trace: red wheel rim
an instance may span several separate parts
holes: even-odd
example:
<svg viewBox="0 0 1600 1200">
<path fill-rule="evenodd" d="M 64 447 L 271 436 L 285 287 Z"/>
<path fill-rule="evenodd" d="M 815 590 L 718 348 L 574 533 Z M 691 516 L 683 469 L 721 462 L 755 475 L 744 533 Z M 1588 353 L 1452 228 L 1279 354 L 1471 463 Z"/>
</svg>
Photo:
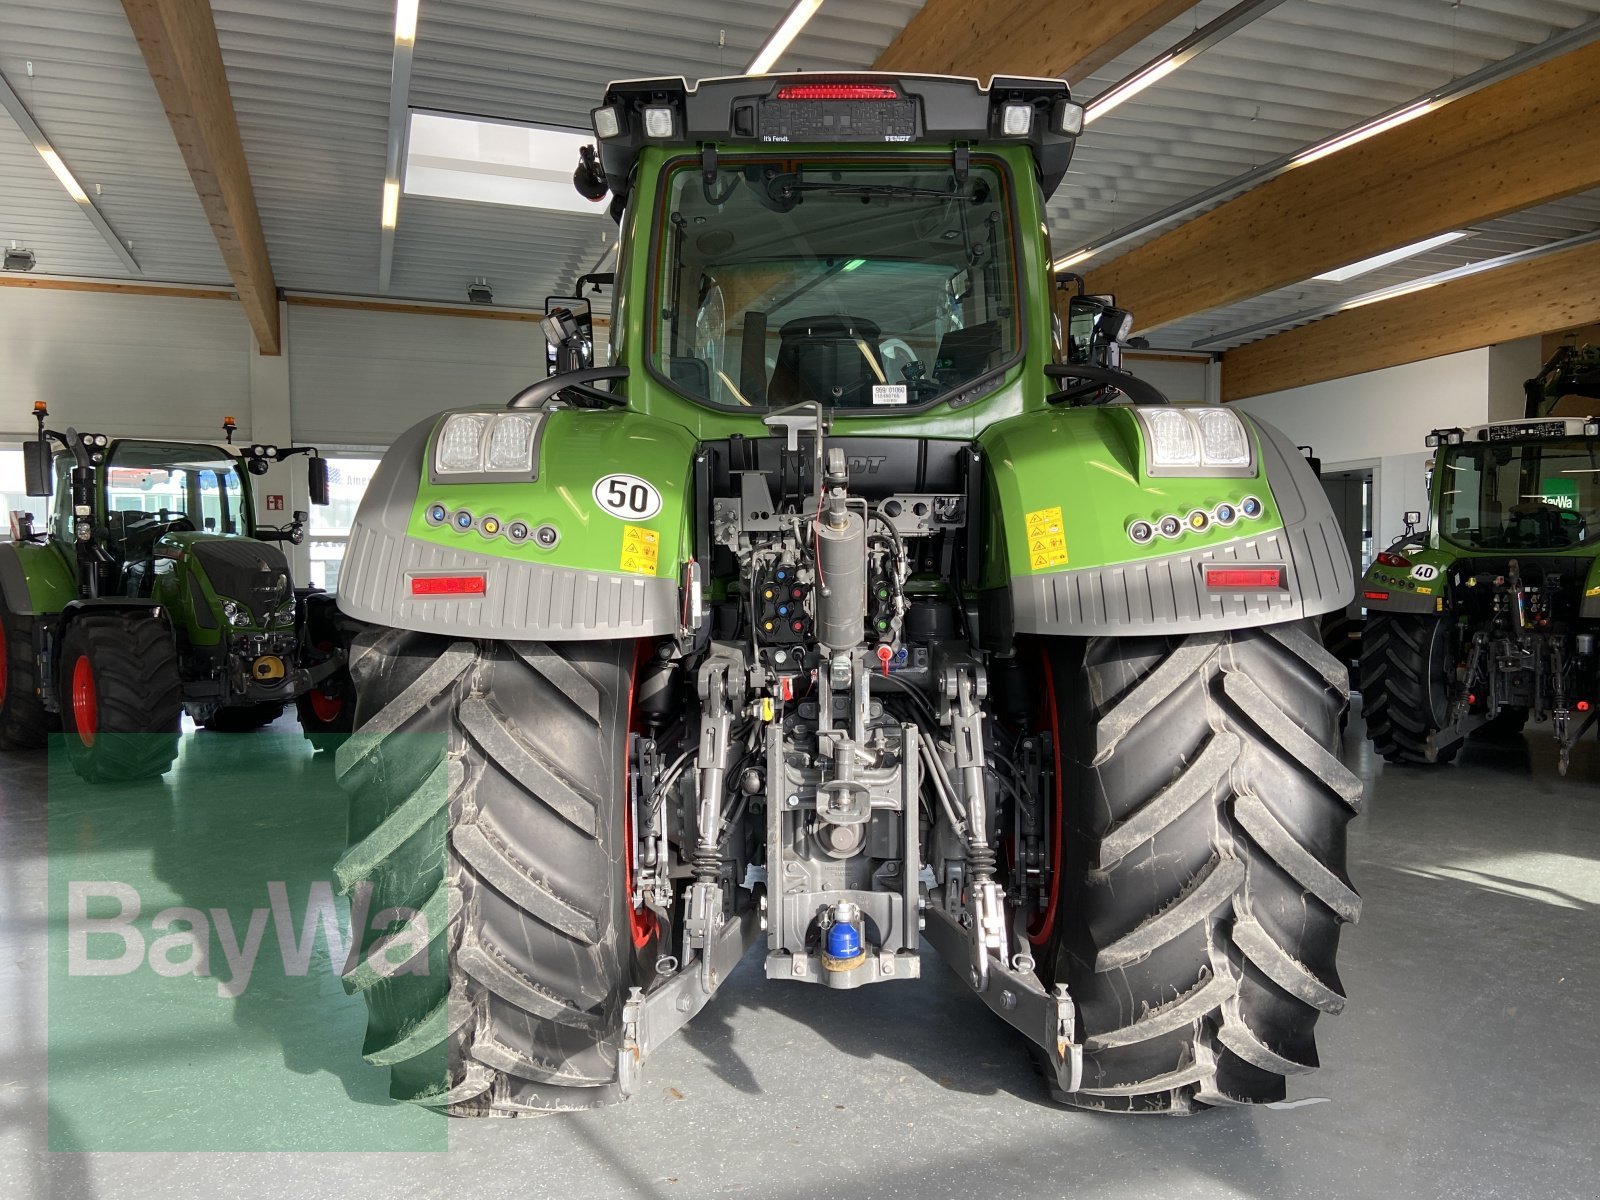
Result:
<svg viewBox="0 0 1600 1200">
<path fill-rule="evenodd" d="M 633 891 L 632 860 L 634 855 L 635 843 L 631 805 L 624 803 L 624 873 L 625 901 L 628 905 L 630 930 L 635 949 L 642 949 L 659 933 L 658 916 L 646 907 L 634 907 L 631 900 Z M 629 733 L 643 732 L 634 705 L 636 681 L 639 667 L 648 643 L 640 641 L 629 676 L 627 705 Z M 624 738 L 622 773 L 625 793 L 629 774 L 628 741 Z"/>
<path fill-rule="evenodd" d="M 88 658 L 80 654 L 74 665 L 71 683 L 71 699 L 74 727 L 80 741 L 87 747 L 93 746 L 98 726 L 98 710 L 97 695 L 94 677 Z"/>
<path fill-rule="evenodd" d="M 325 724 L 335 721 L 343 708 L 344 700 L 342 696 L 329 694 L 321 689 L 314 689 L 308 693 L 309 704 L 317 720 Z"/>
<path fill-rule="evenodd" d="M 1062 777 L 1060 726 L 1051 664 L 1047 650 L 1041 652 L 1041 683 L 1044 695 L 1036 724 L 1051 735 L 1053 761 L 1052 780 L 1052 809 L 1049 838 L 1049 855 L 1051 867 L 1047 905 L 1043 913 L 1030 913 L 1026 936 L 1033 945 L 1042 946 L 1050 939 L 1056 918 L 1061 871 Z"/>
</svg>

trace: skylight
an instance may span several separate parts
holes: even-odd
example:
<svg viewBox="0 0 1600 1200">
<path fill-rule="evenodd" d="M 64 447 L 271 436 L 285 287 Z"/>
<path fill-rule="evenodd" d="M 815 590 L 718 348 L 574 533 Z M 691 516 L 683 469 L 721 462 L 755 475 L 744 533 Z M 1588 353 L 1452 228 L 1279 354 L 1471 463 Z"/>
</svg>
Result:
<svg viewBox="0 0 1600 1200">
<path fill-rule="evenodd" d="M 1359 261 L 1316 276 L 1315 280 L 1341 283 L 1394 263 L 1470 236 L 1471 231 L 1452 231 L 1380 254 Z"/>
<path fill-rule="evenodd" d="M 548 128 L 415 110 L 411 112 L 403 184 L 405 194 L 596 215 L 607 212 L 605 201 L 588 202 L 573 189 L 572 176 L 580 146 L 593 142 L 591 132 Z"/>
</svg>

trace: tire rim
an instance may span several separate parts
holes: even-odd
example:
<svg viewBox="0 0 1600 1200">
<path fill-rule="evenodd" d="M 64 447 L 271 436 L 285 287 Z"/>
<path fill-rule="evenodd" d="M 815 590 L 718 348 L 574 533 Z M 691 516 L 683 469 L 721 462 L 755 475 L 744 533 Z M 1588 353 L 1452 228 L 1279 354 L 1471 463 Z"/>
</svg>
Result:
<svg viewBox="0 0 1600 1200">
<path fill-rule="evenodd" d="M 1030 913 L 1026 933 L 1029 943 L 1041 947 L 1050 940 L 1056 919 L 1061 872 L 1061 837 L 1063 806 L 1062 801 L 1063 774 L 1061 760 L 1061 736 L 1052 665 L 1047 650 L 1041 650 L 1042 682 L 1045 695 L 1035 724 L 1050 733 L 1052 748 L 1052 808 L 1049 838 L 1049 859 L 1051 867 L 1047 904 L 1043 913 Z"/>
<path fill-rule="evenodd" d="M 93 672 L 87 656 L 80 655 L 74 665 L 71 683 L 71 700 L 75 732 L 85 747 L 93 747 L 98 725 L 98 709 L 97 694 Z"/>
<path fill-rule="evenodd" d="M 334 722 L 343 710 L 344 702 L 342 695 L 330 694 L 319 687 L 308 692 L 308 700 L 314 716 L 320 723 L 327 724 Z"/>
<path fill-rule="evenodd" d="M 631 806 L 623 803 L 624 843 L 623 851 L 624 873 L 624 901 L 628 909 L 631 938 L 635 949 L 643 949 L 659 934 L 659 923 L 656 913 L 645 907 L 635 907 L 632 902 L 633 883 L 632 866 L 636 845 Z M 627 727 L 630 732 L 642 732 L 635 707 L 636 683 L 639 666 L 643 659 L 646 643 L 640 640 L 629 675 L 627 705 Z M 621 779 L 625 790 L 630 771 L 628 740 L 624 739 Z"/>
</svg>

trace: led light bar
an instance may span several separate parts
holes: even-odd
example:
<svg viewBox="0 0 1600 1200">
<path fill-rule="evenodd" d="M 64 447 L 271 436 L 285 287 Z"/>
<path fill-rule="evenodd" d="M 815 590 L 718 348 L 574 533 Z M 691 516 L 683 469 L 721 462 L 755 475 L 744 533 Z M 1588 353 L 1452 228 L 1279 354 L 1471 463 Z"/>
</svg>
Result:
<svg viewBox="0 0 1600 1200">
<path fill-rule="evenodd" d="M 1204 576 L 1207 588 L 1213 590 L 1250 590 L 1281 589 L 1283 585 L 1283 567 L 1209 567 L 1204 569 Z"/>
<path fill-rule="evenodd" d="M 833 83 L 787 84 L 779 88 L 775 99 L 790 101 L 886 100 L 894 100 L 902 98 L 893 86 L 870 84 Z"/>
</svg>

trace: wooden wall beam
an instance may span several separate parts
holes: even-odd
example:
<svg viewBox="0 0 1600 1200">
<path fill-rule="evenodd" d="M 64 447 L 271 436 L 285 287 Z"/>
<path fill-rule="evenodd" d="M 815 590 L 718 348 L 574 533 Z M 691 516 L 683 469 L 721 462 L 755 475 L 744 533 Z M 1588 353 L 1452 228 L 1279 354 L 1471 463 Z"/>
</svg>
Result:
<svg viewBox="0 0 1600 1200">
<path fill-rule="evenodd" d="M 1359 307 L 1227 352 L 1222 357 L 1222 399 L 1231 401 L 1560 330 L 1600 320 L 1600 244 L 1588 244 Z"/>
<path fill-rule="evenodd" d="M 1319 273 L 1600 185 L 1600 41 L 1551 60 L 1379 134 L 1291 170 L 1087 273 L 1088 291 L 1116 294 L 1119 305 L 1132 311 L 1140 331 L 1309 279 Z"/>
<path fill-rule="evenodd" d="M 1074 85 L 1195 5 L 1197 0 L 929 0 L 873 64 L 876 70 L 951 74 L 975 77 L 986 84 L 993 75 L 1065 76 Z"/>
<path fill-rule="evenodd" d="M 278 355 L 281 345 L 277 288 L 249 175 L 209 0 L 123 0 L 123 5 L 234 284 L 262 354 Z"/>
</svg>

